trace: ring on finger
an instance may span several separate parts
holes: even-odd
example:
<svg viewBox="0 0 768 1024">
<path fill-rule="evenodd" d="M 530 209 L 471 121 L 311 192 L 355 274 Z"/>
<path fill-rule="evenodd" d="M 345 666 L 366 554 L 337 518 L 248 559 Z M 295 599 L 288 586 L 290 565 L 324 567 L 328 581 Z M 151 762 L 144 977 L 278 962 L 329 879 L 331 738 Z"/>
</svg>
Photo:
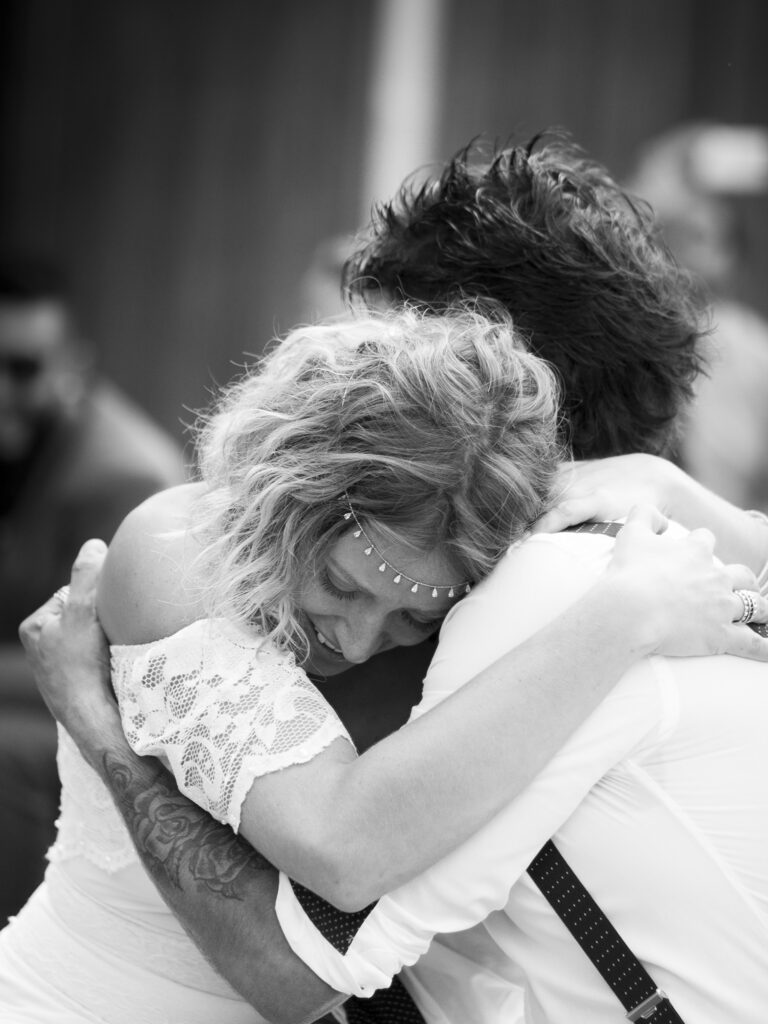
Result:
<svg viewBox="0 0 768 1024">
<path fill-rule="evenodd" d="M 754 592 L 738 589 L 733 592 L 740 598 L 742 605 L 742 613 L 740 617 L 735 620 L 738 624 L 749 624 L 754 617 L 757 609 Z"/>
<path fill-rule="evenodd" d="M 69 594 L 69 586 L 65 586 L 58 589 L 53 595 L 53 599 L 58 603 L 59 607 L 63 607 L 67 602 Z"/>
</svg>

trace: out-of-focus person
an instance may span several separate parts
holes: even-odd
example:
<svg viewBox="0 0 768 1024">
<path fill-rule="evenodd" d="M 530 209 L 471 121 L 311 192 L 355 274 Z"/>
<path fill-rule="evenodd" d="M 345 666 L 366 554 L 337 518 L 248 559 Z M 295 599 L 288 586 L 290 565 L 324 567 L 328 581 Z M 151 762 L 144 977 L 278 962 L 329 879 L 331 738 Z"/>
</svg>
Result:
<svg viewBox="0 0 768 1024">
<path fill-rule="evenodd" d="M 95 374 L 87 347 L 79 337 L 63 271 L 43 259 L 0 259 L 0 631 L 0 856 L 0 922 L 18 909 L 43 877 L 45 852 L 52 841 L 60 788 L 55 763 L 56 729 L 34 685 L 17 633 L 21 620 L 68 578 L 68 568 L 83 540 L 93 535 L 109 540 L 125 514 L 150 494 L 186 479 L 181 448 L 126 396 Z"/>
<path fill-rule="evenodd" d="M 700 277 L 711 301 L 713 328 L 702 349 L 709 367 L 697 384 L 697 393 L 684 421 L 678 458 L 685 469 L 706 486 L 741 507 L 768 510 L 768 323 L 759 313 L 734 297 L 734 283 L 746 260 L 736 207 L 739 196 L 768 195 L 768 128 L 695 123 L 682 125 L 649 142 L 641 152 L 627 188 L 652 204 L 665 239 L 680 263 Z"/>
</svg>

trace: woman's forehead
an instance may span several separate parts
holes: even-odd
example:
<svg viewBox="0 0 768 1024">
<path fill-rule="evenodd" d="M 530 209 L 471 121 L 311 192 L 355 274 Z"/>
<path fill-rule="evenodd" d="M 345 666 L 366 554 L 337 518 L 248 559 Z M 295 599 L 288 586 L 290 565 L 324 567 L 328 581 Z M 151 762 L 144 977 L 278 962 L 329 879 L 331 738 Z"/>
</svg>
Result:
<svg viewBox="0 0 768 1024">
<path fill-rule="evenodd" d="M 330 549 L 328 556 L 331 565 L 348 576 L 358 588 L 398 602 L 402 606 L 438 615 L 450 608 L 465 589 L 457 586 L 461 571 L 443 550 L 439 548 L 429 552 L 419 552 L 406 542 L 382 535 L 367 526 L 365 535 L 352 528 L 343 534 Z"/>
</svg>

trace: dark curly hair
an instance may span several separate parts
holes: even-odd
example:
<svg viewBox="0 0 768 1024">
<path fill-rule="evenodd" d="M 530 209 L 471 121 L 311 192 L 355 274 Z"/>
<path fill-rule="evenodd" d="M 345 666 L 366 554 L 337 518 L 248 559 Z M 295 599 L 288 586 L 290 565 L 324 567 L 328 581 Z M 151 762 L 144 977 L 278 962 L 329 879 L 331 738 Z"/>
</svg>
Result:
<svg viewBox="0 0 768 1024">
<path fill-rule="evenodd" d="M 691 277 L 680 268 L 656 232 L 650 207 L 627 196 L 606 172 L 560 134 L 541 133 L 525 145 L 485 153 L 476 141 L 458 152 L 438 179 L 419 186 L 406 182 L 393 201 L 375 207 L 370 234 L 344 266 L 344 287 L 348 300 L 410 302 L 439 313 L 457 299 L 487 299 L 509 312 L 534 353 L 548 361 L 561 377 L 565 439 L 578 459 L 641 451 L 668 455 L 675 440 L 675 421 L 702 367 L 698 344 L 703 328 L 703 304 Z"/>
</svg>

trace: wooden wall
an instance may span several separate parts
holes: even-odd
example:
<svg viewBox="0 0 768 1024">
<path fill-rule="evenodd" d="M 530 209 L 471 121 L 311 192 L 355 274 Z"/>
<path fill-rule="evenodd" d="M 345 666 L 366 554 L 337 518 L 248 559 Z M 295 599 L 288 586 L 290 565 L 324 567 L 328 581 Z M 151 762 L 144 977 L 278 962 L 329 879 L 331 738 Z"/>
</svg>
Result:
<svg viewBox="0 0 768 1024">
<path fill-rule="evenodd" d="M 512 135 L 521 140 L 546 127 L 564 126 L 582 146 L 619 177 L 628 175 L 641 143 L 683 122 L 707 121 L 768 126 L 768 5 L 760 0 L 449 0 L 442 76 L 445 90 L 441 136 L 446 153 L 451 153 L 478 132 L 503 142 Z M 735 288 L 738 294 L 768 315 L 768 196 L 737 200 L 736 208 L 749 257 Z"/>
<path fill-rule="evenodd" d="M 681 121 L 696 119 L 765 123 L 768 119 L 768 66 L 764 58 L 768 39 L 768 5 L 755 0 L 533 0 L 450 0 L 444 74 L 446 97 L 443 133 L 447 146 L 456 147 L 479 130 L 504 138 L 513 131 L 525 134 L 553 124 L 567 127 L 585 148 L 620 174 L 627 172 L 634 152 L 640 142 Z"/>
<path fill-rule="evenodd" d="M 355 229 L 360 199 L 368 78 L 376 19 L 376 0 L 5 0 L 0 28 L 2 162 L 0 200 L 3 246 L 54 252 L 70 264 L 81 316 L 107 370 L 177 434 L 184 407 L 202 404 L 211 380 L 225 380 L 244 351 L 258 351 L 277 328 L 286 328 L 303 313 L 296 285 L 320 239 Z M 768 45 L 768 3 L 750 0 L 445 0 L 439 156 L 445 157 L 478 132 L 502 139 L 550 125 L 565 125 L 584 146 L 618 173 L 625 173 L 640 142 L 679 121 L 700 118 L 768 124 L 765 50 Z M 768 227 L 764 201 L 751 219 L 759 254 L 747 292 L 766 310 Z"/>
<path fill-rule="evenodd" d="M 0 210 L 6 245 L 56 252 L 70 264 L 82 318 L 107 370 L 177 433 L 183 405 L 199 407 L 212 380 L 227 380 L 244 352 L 259 351 L 277 328 L 287 329 L 298 316 L 295 285 L 317 240 L 335 232 L 354 229 L 358 212 L 357 187 L 372 6 L 352 0 L 18 0 L 5 38 L 2 184 Z"/>
</svg>

